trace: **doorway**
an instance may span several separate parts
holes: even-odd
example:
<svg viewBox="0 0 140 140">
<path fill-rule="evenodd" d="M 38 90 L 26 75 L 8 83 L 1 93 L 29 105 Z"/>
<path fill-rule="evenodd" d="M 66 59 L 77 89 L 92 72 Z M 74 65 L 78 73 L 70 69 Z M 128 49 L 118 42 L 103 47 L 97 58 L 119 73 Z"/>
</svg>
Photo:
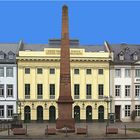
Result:
<svg viewBox="0 0 140 140">
<path fill-rule="evenodd" d="M 98 121 L 100 122 L 104 122 L 104 107 L 103 106 L 99 106 L 98 109 Z"/>
<path fill-rule="evenodd" d="M 30 110 L 31 110 L 29 106 L 25 106 L 24 111 L 24 121 L 25 123 L 29 123 L 31 120 Z"/>
<path fill-rule="evenodd" d="M 87 122 L 91 122 L 92 120 L 92 107 L 91 106 L 87 106 L 86 109 L 86 120 Z"/>
<path fill-rule="evenodd" d="M 43 122 L 43 107 L 42 106 L 38 106 L 37 109 L 37 121 L 39 122 Z"/>
</svg>

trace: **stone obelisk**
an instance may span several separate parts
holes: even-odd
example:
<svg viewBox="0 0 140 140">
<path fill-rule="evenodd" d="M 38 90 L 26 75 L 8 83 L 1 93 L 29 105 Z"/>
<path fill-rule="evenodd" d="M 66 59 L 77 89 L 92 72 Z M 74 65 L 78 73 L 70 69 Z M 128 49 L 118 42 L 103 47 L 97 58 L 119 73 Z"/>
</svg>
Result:
<svg viewBox="0 0 140 140">
<path fill-rule="evenodd" d="M 70 48 L 69 39 L 68 22 L 68 8 L 65 4 L 62 9 L 62 25 L 61 42 L 61 46 L 60 63 L 60 88 L 58 102 L 57 100 L 58 106 L 58 118 L 56 122 L 56 127 L 57 129 L 61 129 L 65 127 L 68 127 L 70 129 L 75 129 L 75 122 L 73 118 L 72 117 L 72 108 L 73 100 L 71 94 L 71 84 L 70 67 Z"/>
</svg>

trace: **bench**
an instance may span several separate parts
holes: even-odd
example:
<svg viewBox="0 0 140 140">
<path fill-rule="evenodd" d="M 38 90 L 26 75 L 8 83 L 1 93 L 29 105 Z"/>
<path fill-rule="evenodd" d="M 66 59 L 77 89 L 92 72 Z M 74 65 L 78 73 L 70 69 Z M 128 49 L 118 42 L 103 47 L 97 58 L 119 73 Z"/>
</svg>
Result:
<svg viewBox="0 0 140 140">
<path fill-rule="evenodd" d="M 106 131 L 106 134 L 118 134 L 118 128 L 112 127 L 108 127 Z"/>
<path fill-rule="evenodd" d="M 46 128 L 45 131 L 45 135 L 55 135 L 56 133 L 56 129 L 54 128 Z"/>
<path fill-rule="evenodd" d="M 13 131 L 13 135 L 26 135 L 26 129 L 24 128 L 14 128 Z"/>
<path fill-rule="evenodd" d="M 77 134 L 87 134 L 87 125 L 86 128 L 77 128 L 76 133 Z"/>
</svg>

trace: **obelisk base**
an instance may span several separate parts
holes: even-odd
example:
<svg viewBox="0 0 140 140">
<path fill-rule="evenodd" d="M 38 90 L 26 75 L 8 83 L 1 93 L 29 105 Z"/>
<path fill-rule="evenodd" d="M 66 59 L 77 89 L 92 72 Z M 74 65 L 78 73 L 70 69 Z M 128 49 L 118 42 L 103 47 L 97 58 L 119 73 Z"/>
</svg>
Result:
<svg viewBox="0 0 140 140">
<path fill-rule="evenodd" d="M 75 120 L 73 118 L 69 119 L 59 119 L 59 117 L 56 121 L 56 129 L 58 129 L 59 130 L 60 128 L 60 131 L 66 127 L 68 128 L 68 131 L 75 131 Z"/>
</svg>

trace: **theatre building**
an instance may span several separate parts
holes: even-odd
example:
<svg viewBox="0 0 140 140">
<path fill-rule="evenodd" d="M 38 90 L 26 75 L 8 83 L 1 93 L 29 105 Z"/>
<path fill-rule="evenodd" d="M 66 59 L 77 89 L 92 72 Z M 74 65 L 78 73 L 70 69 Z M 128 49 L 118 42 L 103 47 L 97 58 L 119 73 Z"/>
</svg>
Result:
<svg viewBox="0 0 140 140">
<path fill-rule="evenodd" d="M 35 121 L 48 121 L 52 122 L 56 120 L 58 116 L 58 109 L 57 102 L 59 95 L 60 71 L 60 49 L 61 41 L 58 39 L 51 39 L 48 44 L 26 44 L 22 43 L 22 49 L 19 53 L 17 57 L 18 71 L 18 100 L 19 104 L 18 108 L 18 112 L 21 113 L 21 119 L 26 122 Z M 78 40 L 70 40 L 70 55 L 71 77 L 71 94 L 74 101 L 73 106 L 73 116 L 76 121 L 80 121 L 85 120 L 90 121 L 94 120 L 99 121 L 103 121 L 107 118 L 107 114 L 110 110 L 110 106 L 108 101 L 109 97 L 109 63 L 112 59 L 112 54 L 108 45 L 106 42 L 103 46 L 80 46 Z"/>
</svg>

